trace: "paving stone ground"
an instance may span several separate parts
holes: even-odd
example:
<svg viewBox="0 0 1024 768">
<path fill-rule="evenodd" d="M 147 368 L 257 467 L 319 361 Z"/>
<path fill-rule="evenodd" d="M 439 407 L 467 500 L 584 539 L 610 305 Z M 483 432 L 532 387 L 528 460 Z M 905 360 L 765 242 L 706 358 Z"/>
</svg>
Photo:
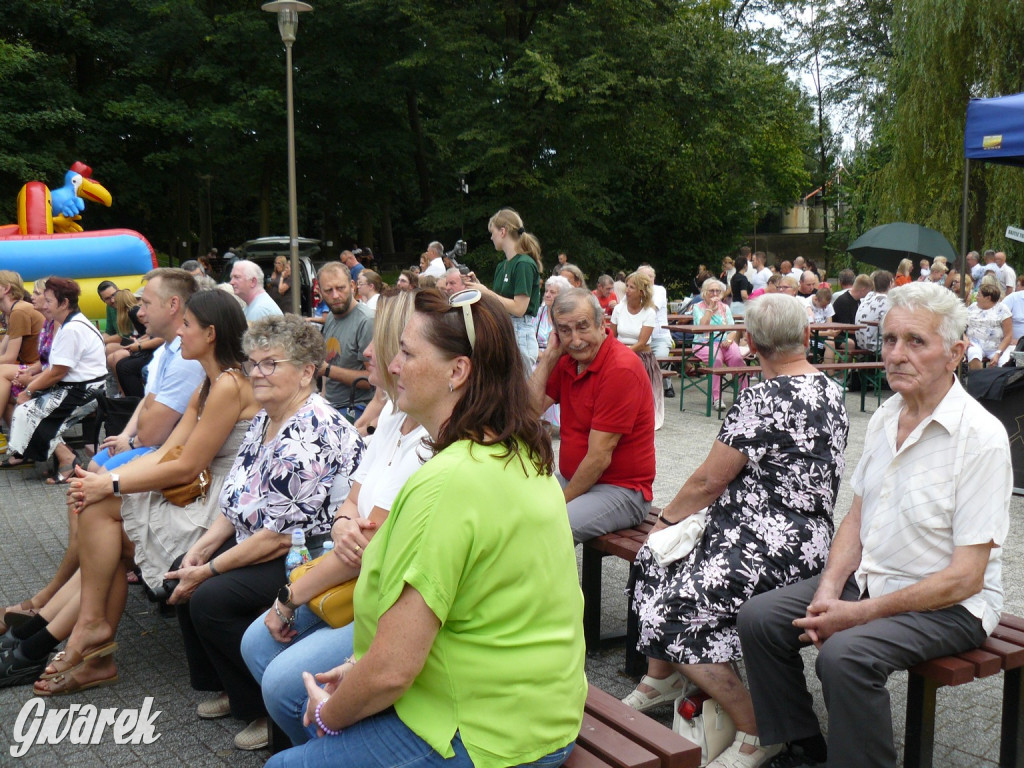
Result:
<svg viewBox="0 0 1024 768">
<path fill-rule="evenodd" d="M 117 744 L 109 732 L 95 744 L 72 744 L 69 737 L 58 745 L 35 745 L 16 761 L 9 752 L 17 743 L 19 714 L 32 697 L 30 687 L 0 688 L 0 765 L 48 768 L 61 765 L 88 766 L 261 766 L 268 752 L 243 753 L 233 748 L 232 736 L 245 725 L 231 719 L 199 721 L 194 708 L 204 696 L 189 687 L 178 625 L 174 619 L 161 617 L 138 588 L 132 587 L 117 637 L 120 647 L 116 655 L 121 681 L 114 686 L 45 701 L 46 712 L 71 705 L 138 709 L 151 696 L 158 739 L 152 744 Z M 37 469 L 0 471 L 0 605 L 19 601 L 45 584 L 60 560 L 66 536 L 66 518 L 62 489 L 44 485 Z M 962 768 L 997 765 L 1001 674 L 970 685 L 939 690 L 935 766 Z M 680 414 L 677 400 L 667 400 L 665 426 L 656 436 L 658 475 L 655 485 L 655 504 L 664 505 L 706 456 L 721 423 L 691 407 Z M 1005 610 L 1024 615 L 1024 500 L 1015 497 L 1011 509 L 1011 528 L 1004 556 Z M 616 647 L 588 654 L 586 669 L 591 683 L 622 697 L 636 684 L 622 672 L 623 648 Z M 602 612 L 605 632 L 622 632 L 625 624 L 625 563 L 609 558 L 604 567 Z M 847 401 L 851 417 L 851 433 L 847 456 L 847 479 L 861 453 L 864 433 L 875 402 L 869 399 L 868 414 L 859 413 L 859 396 L 850 394 Z M 901 748 L 907 675 L 898 673 L 890 682 L 895 733 Z M 837 506 L 837 525 L 853 499 L 848 480 L 844 478 Z M 666 703 L 650 714 L 670 726 L 671 706 Z M 824 723 L 820 691 L 812 675 L 810 681 Z"/>
</svg>

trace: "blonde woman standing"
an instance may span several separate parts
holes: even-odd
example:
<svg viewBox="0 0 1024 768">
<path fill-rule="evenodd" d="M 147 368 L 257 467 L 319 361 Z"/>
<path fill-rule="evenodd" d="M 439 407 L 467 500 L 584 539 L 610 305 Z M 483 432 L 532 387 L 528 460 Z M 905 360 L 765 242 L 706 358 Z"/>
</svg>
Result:
<svg viewBox="0 0 1024 768">
<path fill-rule="evenodd" d="M 488 228 L 495 250 L 504 252 L 506 258 L 497 266 L 491 289 L 478 282 L 474 273 L 469 276 L 473 288 L 492 293 L 511 317 L 517 344 L 526 365 L 525 370 L 530 372 L 536 364 L 539 352 L 535 331 L 536 318 L 541 301 L 541 283 L 540 276 L 543 271 L 540 242 L 531 234 L 526 232 L 521 217 L 514 209 L 506 208 L 498 211 L 489 221 Z"/>
</svg>

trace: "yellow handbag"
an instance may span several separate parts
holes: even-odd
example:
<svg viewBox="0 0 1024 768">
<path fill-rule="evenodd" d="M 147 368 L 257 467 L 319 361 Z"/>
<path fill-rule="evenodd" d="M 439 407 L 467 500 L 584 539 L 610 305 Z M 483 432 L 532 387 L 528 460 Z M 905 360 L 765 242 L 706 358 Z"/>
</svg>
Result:
<svg viewBox="0 0 1024 768">
<path fill-rule="evenodd" d="M 331 587 L 308 601 L 307 605 L 312 612 L 333 628 L 338 628 L 351 623 L 354 619 L 353 596 L 356 579 L 352 579 L 338 585 Z M 325 558 L 333 555 L 330 551 L 318 557 L 294 568 L 289 579 L 291 583 L 295 583 L 299 578 Z"/>
</svg>

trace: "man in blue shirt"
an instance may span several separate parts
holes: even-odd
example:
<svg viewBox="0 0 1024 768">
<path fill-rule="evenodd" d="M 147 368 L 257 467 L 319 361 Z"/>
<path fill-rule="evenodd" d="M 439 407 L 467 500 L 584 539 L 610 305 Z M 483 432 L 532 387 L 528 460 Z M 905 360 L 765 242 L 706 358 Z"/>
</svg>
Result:
<svg viewBox="0 0 1024 768">
<path fill-rule="evenodd" d="M 178 332 L 183 320 L 186 300 L 197 290 L 193 275 L 181 269 L 162 268 L 150 272 L 140 300 L 139 321 L 144 323 L 150 336 L 165 339 L 150 364 L 145 396 L 120 435 L 108 435 L 90 465 L 90 471 L 111 470 L 154 450 L 162 444 L 177 424 L 194 392 L 201 384 L 205 375 L 201 364 L 194 360 L 186 360 L 181 357 Z"/>
</svg>

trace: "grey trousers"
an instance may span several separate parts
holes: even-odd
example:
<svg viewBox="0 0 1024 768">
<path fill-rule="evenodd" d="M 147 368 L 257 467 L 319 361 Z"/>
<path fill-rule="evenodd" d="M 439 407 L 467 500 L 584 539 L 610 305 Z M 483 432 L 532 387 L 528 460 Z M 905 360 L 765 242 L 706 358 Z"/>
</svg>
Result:
<svg viewBox="0 0 1024 768">
<path fill-rule="evenodd" d="M 853 627 L 831 636 L 821 647 L 815 665 L 829 718 L 828 739 L 829 768 L 893 767 L 897 765 L 889 695 L 884 683 L 893 671 L 908 668 L 924 660 L 976 648 L 986 637 L 981 622 L 960 605 L 936 611 L 905 613 Z M 809 737 L 821 732 L 806 684 L 798 637 L 801 632 L 791 621 L 804 616 L 820 580 L 815 578 L 753 597 L 738 612 L 738 630 L 760 738 L 764 744 L 775 744 Z M 842 600 L 859 600 L 859 591 L 852 576 L 842 592 Z"/>
<path fill-rule="evenodd" d="M 586 493 L 567 503 L 570 524 L 575 545 L 597 536 L 624 528 L 632 527 L 642 522 L 650 511 L 651 502 L 645 501 L 641 492 L 610 484 L 596 484 Z M 563 489 L 568 481 L 559 474 L 555 475 Z"/>
</svg>

